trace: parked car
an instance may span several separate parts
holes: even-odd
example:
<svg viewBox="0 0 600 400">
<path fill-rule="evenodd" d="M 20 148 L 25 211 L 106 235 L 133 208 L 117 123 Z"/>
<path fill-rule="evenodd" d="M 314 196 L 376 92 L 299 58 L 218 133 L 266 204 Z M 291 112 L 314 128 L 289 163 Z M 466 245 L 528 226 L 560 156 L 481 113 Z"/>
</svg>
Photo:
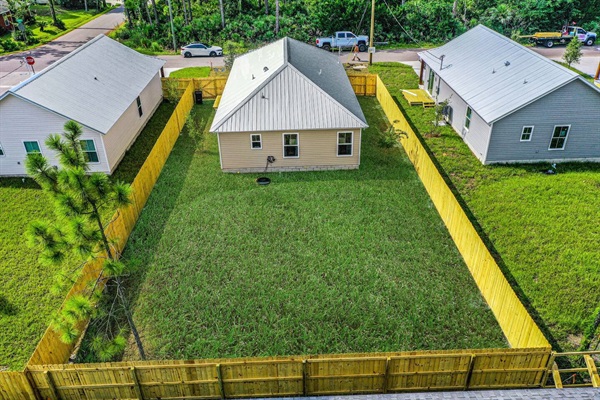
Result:
<svg viewBox="0 0 600 400">
<path fill-rule="evenodd" d="M 186 58 L 197 56 L 209 56 L 211 57 L 222 56 L 223 54 L 222 48 L 217 46 L 212 46 L 206 45 L 202 43 L 192 43 L 185 46 L 181 47 L 181 54 Z"/>
<path fill-rule="evenodd" d="M 367 50 L 368 36 L 363 35 L 357 36 L 351 32 L 347 31 L 340 31 L 335 33 L 335 35 L 328 37 L 316 38 L 316 46 L 328 51 L 332 48 L 352 48 L 356 44 L 358 45 L 360 53 Z"/>
</svg>

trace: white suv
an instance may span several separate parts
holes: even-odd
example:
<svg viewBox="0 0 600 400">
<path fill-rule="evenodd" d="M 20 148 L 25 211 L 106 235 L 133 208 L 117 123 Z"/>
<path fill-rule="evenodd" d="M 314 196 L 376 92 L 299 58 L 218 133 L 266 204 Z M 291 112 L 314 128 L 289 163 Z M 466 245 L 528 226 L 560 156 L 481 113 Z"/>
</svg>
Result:
<svg viewBox="0 0 600 400">
<path fill-rule="evenodd" d="M 215 46 L 208 46 L 204 44 L 200 43 L 192 43 L 185 46 L 181 47 L 181 55 L 187 58 L 195 56 L 209 56 L 211 57 L 222 56 L 223 52 L 221 47 Z"/>
</svg>

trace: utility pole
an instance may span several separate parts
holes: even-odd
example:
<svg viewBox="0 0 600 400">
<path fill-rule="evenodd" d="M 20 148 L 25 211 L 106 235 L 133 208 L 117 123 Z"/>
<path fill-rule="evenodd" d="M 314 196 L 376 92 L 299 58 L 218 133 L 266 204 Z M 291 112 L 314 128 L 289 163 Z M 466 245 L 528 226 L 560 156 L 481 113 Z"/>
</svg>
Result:
<svg viewBox="0 0 600 400">
<path fill-rule="evenodd" d="M 373 48 L 374 25 L 375 19 L 375 0 L 372 0 L 371 19 L 370 33 L 369 40 L 369 48 Z M 373 53 L 369 51 L 369 65 L 372 65 Z"/>
<path fill-rule="evenodd" d="M 171 30 L 172 34 L 173 42 L 173 46 L 175 53 L 177 50 L 176 41 L 174 28 L 173 21 L 172 8 L 171 4 L 171 0 L 167 0 L 168 2 L 169 13 L 170 19 Z"/>
</svg>

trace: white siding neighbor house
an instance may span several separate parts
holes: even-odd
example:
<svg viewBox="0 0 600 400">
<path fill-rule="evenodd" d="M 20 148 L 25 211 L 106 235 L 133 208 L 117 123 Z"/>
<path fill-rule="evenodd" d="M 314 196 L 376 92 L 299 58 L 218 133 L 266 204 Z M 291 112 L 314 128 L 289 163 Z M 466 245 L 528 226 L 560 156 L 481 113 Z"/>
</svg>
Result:
<svg viewBox="0 0 600 400">
<path fill-rule="evenodd" d="M 449 100 L 447 120 L 463 139 L 482 164 L 525 162 L 600 161 L 600 90 L 579 75 L 484 26 L 479 25 L 441 47 L 419 53 L 421 64 L 420 82 L 437 102 Z"/>
<path fill-rule="evenodd" d="M 333 169 L 355 169 L 359 167 L 362 129 L 367 127 L 366 120 L 343 67 L 336 57 L 313 46 L 289 38 L 285 38 L 240 57 L 235 60 L 210 130 L 218 135 L 221 167 L 224 172 L 259 172 L 265 170 L 269 155 L 276 160 L 268 167 L 272 171 L 320 170 Z"/>
<path fill-rule="evenodd" d="M 45 141 L 50 134 L 57 133 L 62 134 L 65 121 L 74 120 L 83 127 L 82 143 L 87 153 L 91 170 L 111 174 L 161 102 L 162 96 L 160 73 L 164 61 L 143 55 L 103 35 L 99 35 L 89 42 L 35 75 L 4 93 L 0 98 L 0 176 L 26 176 L 24 161 L 29 152 L 42 152 L 52 165 L 58 165 L 54 152 L 45 146 Z"/>
</svg>

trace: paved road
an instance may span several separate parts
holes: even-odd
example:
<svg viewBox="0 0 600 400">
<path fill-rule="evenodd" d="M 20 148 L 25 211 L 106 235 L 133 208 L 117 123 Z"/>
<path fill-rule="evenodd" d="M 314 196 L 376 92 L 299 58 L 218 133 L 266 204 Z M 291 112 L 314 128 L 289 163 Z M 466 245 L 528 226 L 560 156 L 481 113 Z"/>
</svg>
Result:
<svg viewBox="0 0 600 400">
<path fill-rule="evenodd" d="M 123 7 L 119 7 L 46 45 L 30 51 L 8 56 L 0 57 L 0 94 L 27 78 L 29 74 L 26 66 L 21 64 L 22 58 L 28 55 L 33 56 L 36 60 L 34 67 L 38 72 L 99 34 L 108 32 L 124 21 Z M 224 65 L 223 57 L 199 57 L 186 59 L 179 55 L 171 56 L 160 56 L 160 58 L 166 60 L 165 71 L 168 75 L 173 70 L 191 66 L 220 66 Z M 374 62 L 390 61 L 403 62 L 413 65 L 418 60 L 417 53 L 423 49 L 399 49 L 379 51 L 374 56 Z M 594 75 L 600 59 L 600 45 L 590 47 L 584 46 L 582 61 L 575 66 L 589 75 Z M 561 46 L 550 49 L 537 47 L 533 50 L 552 59 L 560 60 L 566 47 Z M 349 62 L 352 55 L 348 52 L 343 52 L 340 57 L 341 62 Z M 369 55 L 362 53 L 360 57 L 366 59 Z"/>
<path fill-rule="evenodd" d="M 560 400 L 600 400 L 600 389 L 594 388 L 572 388 L 568 389 L 531 389 L 509 390 L 467 391 L 441 392 L 430 392 L 397 394 L 371 395 L 335 396 L 312 397 L 300 398 L 282 398 L 282 400 L 289 400 L 293 399 L 300 400 Z"/>
<path fill-rule="evenodd" d="M 164 72 L 168 73 L 174 70 L 191 66 L 224 66 L 222 57 L 198 57 L 186 59 L 178 55 L 174 56 L 161 56 L 159 57 L 167 61 Z M 373 58 L 374 62 L 385 62 L 390 61 L 410 63 L 418 61 L 417 53 L 424 49 L 399 49 L 397 50 L 388 50 L 378 51 Z M 593 76 L 600 62 L 600 45 L 590 46 L 582 46 L 583 54 L 581 62 L 573 65 L 583 72 Z M 565 50 L 565 46 L 560 46 L 550 49 L 539 47 L 531 48 L 536 52 L 554 60 L 562 61 L 562 56 Z M 352 54 L 348 52 L 343 52 L 339 59 L 343 62 L 347 62 L 351 60 Z M 367 60 L 368 56 L 365 52 L 360 55 L 363 60 Z"/>
<path fill-rule="evenodd" d="M 7 56 L 0 57 L 0 94 L 28 77 L 29 73 L 25 65 L 21 65 L 22 58 L 26 56 L 33 56 L 35 59 L 34 70 L 39 71 L 71 52 L 99 34 L 109 32 L 124 21 L 123 7 L 120 7 L 105 14 L 47 44 L 32 50 Z"/>
</svg>

